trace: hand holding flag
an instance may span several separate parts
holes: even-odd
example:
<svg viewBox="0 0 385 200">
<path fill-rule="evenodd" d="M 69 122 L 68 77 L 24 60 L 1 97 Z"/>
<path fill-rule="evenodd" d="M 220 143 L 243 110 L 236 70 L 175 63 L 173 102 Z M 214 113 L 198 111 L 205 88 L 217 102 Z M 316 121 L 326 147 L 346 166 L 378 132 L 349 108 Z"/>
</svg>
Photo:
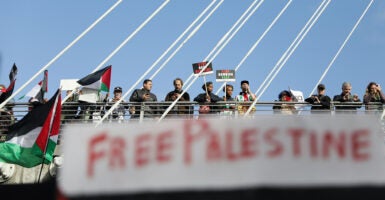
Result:
<svg viewBox="0 0 385 200">
<path fill-rule="evenodd" d="M 7 99 L 12 95 L 14 88 L 16 80 L 17 71 L 18 71 L 17 67 L 14 62 L 12 69 L 11 67 L 10 75 L 9 73 L 10 84 L 7 89 L 3 88 L 0 95 L 0 103 L 4 102 Z"/>
<path fill-rule="evenodd" d="M 22 119 L 9 127 L 6 136 L 5 141 L 0 142 L 0 162 L 4 162 L 16 164 L 25 167 L 33 167 L 43 163 L 49 164 L 48 163 L 52 162 L 53 156 L 57 141 L 60 126 L 61 104 L 61 93 L 59 88 L 54 96 L 46 103 L 34 108 Z"/>
</svg>

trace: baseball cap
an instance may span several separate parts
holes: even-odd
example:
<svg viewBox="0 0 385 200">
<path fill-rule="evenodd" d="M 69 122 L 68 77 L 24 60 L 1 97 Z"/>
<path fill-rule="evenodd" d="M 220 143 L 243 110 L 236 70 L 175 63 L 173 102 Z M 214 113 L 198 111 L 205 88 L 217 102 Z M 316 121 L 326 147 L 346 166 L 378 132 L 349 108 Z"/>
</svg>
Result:
<svg viewBox="0 0 385 200">
<path fill-rule="evenodd" d="M 242 80 L 241 82 L 241 86 L 243 83 L 247 83 L 249 86 L 249 81 L 245 80 Z"/>
<path fill-rule="evenodd" d="M 122 88 L 118 86 L 114 88 L 114 92 L 118 92 L 116 91 L 122 92 Z"/>
<path fill-rule="evenodd" d="M 324 90 L 326 88 L 324 84 L 320 84 L 317 86 L 318 90 Z"/>
</svg>

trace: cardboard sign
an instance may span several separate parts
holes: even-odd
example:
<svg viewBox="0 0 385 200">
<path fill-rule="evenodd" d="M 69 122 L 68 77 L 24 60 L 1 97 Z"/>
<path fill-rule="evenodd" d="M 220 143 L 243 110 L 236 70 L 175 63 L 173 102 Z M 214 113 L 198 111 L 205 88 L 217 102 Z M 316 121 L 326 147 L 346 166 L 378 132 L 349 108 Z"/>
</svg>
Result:
<svg viewBox="0 0 385 200">
<path fill-rule="evenodd" d="M 234 82 L 236 81 L 235 76 L 235 70 L 216 70 L 216 82 Z"/>
<path fill-rule="evenodd" d="M 198 75 L 203 68 L 207 65 L 207 61 L 203 62 L 195 63 L 192 64 L 193 68 L 193 71 L 194 75 Z M 209 63 L 207 67 L 201 74 L 202 75 L 212 74 L 213 72 L 213 70 L 212 63 Z"/>
<path fill-rule="evenodd" d="M 371 115 L 341 115 L 331 116 L 313 115 L 299 116 L 263 115 L 247 120 L 172 120 L 158 124 L 152 122 L 117 124 L 108 124 L 100 127 L 88 126 L 66 126 L 64 130 L 63 154 L 65 159 L 58 178 L 60 190 L 66 195 L 77 195 L 117 193 L 135 193 L 139 192 L 191 190 L 191 191 L 272 186 L 334 186 L 365 184 L 385 184 L 385 171 L 380 169 L 385 169 L 383 135 L 379 121 Z"/>
<path fill-rule="evenodd" d="M 91 89 L 83 87 L 81 90 L 81 94 L 79 96 L 79 100 L 82 101 L 88 102 L 91 103 L 96 103 L 99 99 L 99 91 L 94 89 Z"/>
</svg>

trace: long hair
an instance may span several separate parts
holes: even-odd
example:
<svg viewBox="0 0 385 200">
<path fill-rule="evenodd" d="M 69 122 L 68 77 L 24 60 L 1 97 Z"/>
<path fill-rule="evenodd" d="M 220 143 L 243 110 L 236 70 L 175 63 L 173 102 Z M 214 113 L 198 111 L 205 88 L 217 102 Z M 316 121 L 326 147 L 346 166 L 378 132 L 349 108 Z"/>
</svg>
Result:
<svg viewBox="0 0 385 200">
<path fill-rule="evenodd" d="M 371 93 L 371 88 L 373 85 L 378 86 L 378 84 L 374 82 L 370 82 L 366 88 L 365 95 L 366 96 L 371 96 L 377 100 L 381 99 L 380 98 L 380 95 L 377 90 L 373 93 Z"/>
</svg>

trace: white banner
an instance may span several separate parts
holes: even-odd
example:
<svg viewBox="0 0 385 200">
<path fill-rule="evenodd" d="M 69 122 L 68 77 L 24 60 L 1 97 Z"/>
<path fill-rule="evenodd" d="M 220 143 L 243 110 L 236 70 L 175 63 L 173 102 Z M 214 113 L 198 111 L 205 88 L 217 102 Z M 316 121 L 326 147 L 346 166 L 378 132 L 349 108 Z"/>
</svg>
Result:
<svg viewBox="0 0 385 200">
<path fill-rule="evenodd" d="M 295 99 L 293 100 L 296 102 L 301 102 L 301 103 L 305 102 L 304 99 L 303 92 L 301 91 L 293 90 L 289 88 L 289 89 L 291 93 Z M 297 110 L 302 108 L 307 106 L 305 105 L 295 105 L 295 107 Z"/>
<path fill-rule="evenodd" d="M 60 86 L 63 91 L 68 90 L 74 90 L 80 87 L 81 85 L 77 83 L 78 79 L 64 79 L 60 80 Z"/>
<path fill-rule="evenodd" d="M 97 128 L 81 126 L 66 126 L 63 135 L 64 139 L 63 144 L 64 164 L 61 169 L 58 179 L 60 188 L 66 195 L 103 194 L 122 192 L 127 193 L 150 191 L 204 190 L 268 186 L 298 186 L 380 184 L 385 183 L 383 133 L 377 119 L 366 115 L 349 116 L 283 116 L 273 115 L 271 116 L 258 116 L 251 120 L 201 120 L 169 121 L 158 124 L 138 123 L 116 124 Z"/>
</svg>

